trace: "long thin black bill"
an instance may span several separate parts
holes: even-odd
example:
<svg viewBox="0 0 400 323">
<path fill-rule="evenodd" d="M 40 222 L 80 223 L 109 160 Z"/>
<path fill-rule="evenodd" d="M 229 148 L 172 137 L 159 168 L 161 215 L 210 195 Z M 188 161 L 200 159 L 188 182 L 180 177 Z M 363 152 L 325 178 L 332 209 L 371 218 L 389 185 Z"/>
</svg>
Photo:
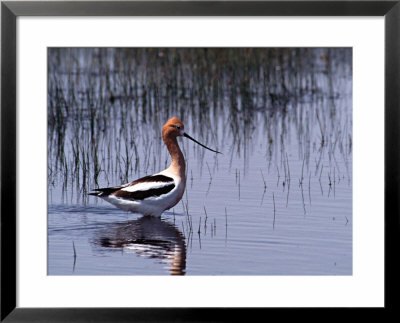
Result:
<svg viewBox="0 0 400 323">
<path fill-rule="evenodd" d="M 216 153 L 220 153 L 220 154 L 222 153 L 215 150 L 209 148 L 199 142 L 187 134 L 185 133 L 182 135 L 184 136 L 198 144 L 203 147 L 211 151 Z"/>
</svg>

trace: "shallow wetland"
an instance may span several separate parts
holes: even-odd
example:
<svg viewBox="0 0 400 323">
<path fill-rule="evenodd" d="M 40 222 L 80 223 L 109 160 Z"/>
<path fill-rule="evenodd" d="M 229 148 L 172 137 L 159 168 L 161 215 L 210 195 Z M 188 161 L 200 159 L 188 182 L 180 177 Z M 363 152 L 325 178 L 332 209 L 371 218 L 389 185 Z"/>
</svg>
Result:
<svg viewBox="0 0 400 323">
<path fill-rule="evenodd" d="M 48 275 L 352 275 L 352 49 L 347 48 L 48 48 Z M 184 138 L 178 140 L 187 161 L 187 187 L 181 202 L 158 218 L 146 217 L 122 211 L 103 201 L 87 194 L 94 188 L 118 185 L 162 170 L 169 166 L 170 158 L 161 138 L 161 126 L 173 115 L 181 119 L 188 134 L 209 147 L 223 152 L 217 155 Z"/>
</svg>

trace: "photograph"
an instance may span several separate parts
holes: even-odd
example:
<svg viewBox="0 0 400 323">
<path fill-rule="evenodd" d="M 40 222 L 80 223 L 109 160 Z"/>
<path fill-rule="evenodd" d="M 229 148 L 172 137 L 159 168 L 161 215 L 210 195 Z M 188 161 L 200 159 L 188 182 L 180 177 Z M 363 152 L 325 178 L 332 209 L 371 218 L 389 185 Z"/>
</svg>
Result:
<svg viewBox="0 0 400 323">
<path fill-rule="evenodd" d="M 399 107 L 400 1 L 237 1 L 25 1 L 8 0 L 1 3 L 1 195 L 1 295 L 0 321 L 103 322 L 188 322 L 210 321 L 231 322 L 271 312 L 333 311 L 371 309 L 382 317 L 398 308 L 391 291 L 398 281 L 394 255 L 398 253 L 399 175 Z"/>
<path fill-rule="evenodd" d="M 264 276 L 306 275 L 325 276 L 353 274 L 353 54 L 351 47 L 246 47 L 228 48 L 140 47 L 132 48 L 102 47 L 47 47 L 47 275 L 109 275 Z"/>
</svg>

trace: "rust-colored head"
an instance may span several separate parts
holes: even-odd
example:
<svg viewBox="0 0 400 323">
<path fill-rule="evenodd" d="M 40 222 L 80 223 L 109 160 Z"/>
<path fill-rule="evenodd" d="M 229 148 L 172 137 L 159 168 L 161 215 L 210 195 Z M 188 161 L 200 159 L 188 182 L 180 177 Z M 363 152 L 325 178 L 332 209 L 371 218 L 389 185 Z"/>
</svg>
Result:
<svg viewBox="0 0 400 323">
<path fill-rule="evenodd" d="M 175 138 L 178 136 L 183 136 L 184 134 L 184 126 L 182 122 L 182 121 L 175 117 L 169 119 L 164 125 L 162 129 L 162 135 L 165 141 L 168 138 Z"/>
<path fill-rule="evenodd" d="M 184 130 L 184 126 L 182 122 L 178 118 L 174 117 L 170 119 L 164 124 L 164 125 L 162 129 L 162 134 L 163 138 L 167 145 L 172 140 L 179 136 L 183 136 L 193 141 L 203 147 L 211 151 L 218 153 L 220 153 L 220 152 L 213 150 L 202 144 L 187 134 Z"/>
</svg>

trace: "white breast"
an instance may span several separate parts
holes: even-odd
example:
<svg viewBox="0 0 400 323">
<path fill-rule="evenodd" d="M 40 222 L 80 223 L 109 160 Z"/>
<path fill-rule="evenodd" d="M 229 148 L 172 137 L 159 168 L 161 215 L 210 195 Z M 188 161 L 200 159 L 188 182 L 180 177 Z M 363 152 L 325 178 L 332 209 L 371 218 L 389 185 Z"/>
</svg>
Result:
<svg viewBox="0 0 400 323">
<path fill-rule="evenodd" d="M 173 179 L 175 186 L 170 192 L 157 196 L 153 196 L 140 200 L 125 199 L 111 195 L 102 197 L 106 201 L 124 210 L 147 215 L 160 216 L 162 212 L 171 208 L 179 202 L 184 193 L 185 187 L 185 182 L 181 180 L 181 178 L 165 170 L 154 175 L 164 175 Z M 168 184 L 163 182 L 146 182 L 144 183 L 139 183 L 129 187 L 121 188 L 125 191 L 130 192 L 160 188 Z"/>
</svg>

